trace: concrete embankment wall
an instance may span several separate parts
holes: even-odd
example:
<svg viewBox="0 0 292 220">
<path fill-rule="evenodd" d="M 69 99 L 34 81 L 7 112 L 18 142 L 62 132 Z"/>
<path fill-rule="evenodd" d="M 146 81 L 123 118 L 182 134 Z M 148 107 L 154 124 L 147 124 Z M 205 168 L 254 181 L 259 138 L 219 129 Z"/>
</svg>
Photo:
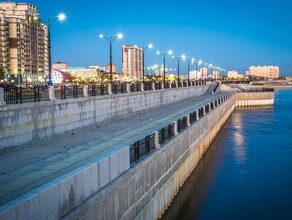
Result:
<svg viewBox="0 0 292 220">
<path fill-rule="evenodd" d="M 236 97 L 234 94 L 232 97 L 199 120 L 157 150 L 138 163 L 82 204 L 66 215 L 63 219 L 77 219 L 81 218 L 88 219 L 155 219 L 160 217 L 192 171 L 232 112 L 235 107 Z"/>
<path fill-rule="evenodd" d="M 212 142 L 236 106 L 240 94 L 234 94 L 230 98 L 203 117 L 171 139 L 158 149 L 130 168 L 129 147 L 123 148 L 110 153 L 85 166 L 83 166 L 19 198 L 0 208 L 0 219 L 136 219 L 156 219 L 160 217 L 167 208 L 170 203 Z M 263 98 L 262 93 L 257 93 L 259 97 Z M 256 94 L 252 98 L 257 99 Z"/>
<path fill-rule="evenodd" d="M 273 93 L 265 94 L 257 93 L 252 95 L 235 94 L 228 100 L 219 106 L 174 138 L 133 167 L 127 171 L 80 205 L 64 216 L 63 219 L 80 219 L 78 218 L 90 219 L 156 219 L 161 217 L 170 204 L 172 200 L 197 164 L 235 108 L 237 102 L 241 99 L 253 98 L 253 100 L 268 99 L 273 98 Z"/>
<path fill-rule="evenodd" d="M 61 135 L 67 132 L 75 132 L 76 129 L 81 129 L 88 126 L 101 124 L 112 120 L 125 118 L 152 108 L 158 108 L 164 105 L 170 104 L 187 98 L 204 94 L 210 85 L 205 86 L 185 87 L 181 88 L 161 90 L 111 95 L 73 99 L 50 101 L 45 101 L 37 103 L 30 103 L 7 105 L 0 108 L 0 153 L 18 148 L 25 144 L 51 138 L 57 135 Z"/>
<path fill-rule="evenodd" d="M 243 107 L 258 106 L 273 105 L 274 103 L 274 93 L 272 92 L 251 92 L 247 93 L 237 93 L 236 96 L 236 107 Z"/>
</svg>

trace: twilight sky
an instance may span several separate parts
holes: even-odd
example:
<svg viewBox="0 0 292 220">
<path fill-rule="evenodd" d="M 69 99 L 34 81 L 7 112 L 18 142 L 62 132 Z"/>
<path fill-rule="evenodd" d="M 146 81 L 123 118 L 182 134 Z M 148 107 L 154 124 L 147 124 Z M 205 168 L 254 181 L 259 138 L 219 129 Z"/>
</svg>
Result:
<svg viewBox="0 0 292 220">
<path fill-rule="evenodd" d="M 121 50 L 122 44 L 135 44 L 142 47 L 150 43 L 154 43 L 154 48 L 145 52 L 145 66 L 157 64 L 162 64 L 162 57 L 156 54 L 157 50 L 165 52 L 171 49 L 177 57 L 183 54 L 196 59 L 201 59 L 205 62 L 230 70 L 236 70 L 242 73 L 251 65 L 279 65 L 281 75 L 292 75 L 292 2 L 287 0 L 222 0 L 218 1 L 212 0 L 182 0 L 178 1 L 170 0 L 125 0 L 121 1 L 117 0 L 82 0 L 29 0 L 29 3 L 36 5 L 41 18 L 46 21 L 53 18 L 60 12 L 65 12 L 69 18 L 62 24 L 54 23 L 52 30 L 52 60 L 68 62 L 70 66 L 81 66 L 98 65 L 105 66 L 109 61 L 109 43 L 103 39 L 98 39 L 101 33 L 107 36 L 114 36 L 120 32 L 126 36 L 121 40 L 115 40 L 113 44 L 113 61 L 120 72 L 122 67 Z M 168 68 L 176 68 L 176 61 L 168 56 L 165 63 Z M 181 65 L 182 72 L 186 72 L 187 65 L 184 61 Z M 26 2 L 18 0 L 14 2 Z"/>
</svg>

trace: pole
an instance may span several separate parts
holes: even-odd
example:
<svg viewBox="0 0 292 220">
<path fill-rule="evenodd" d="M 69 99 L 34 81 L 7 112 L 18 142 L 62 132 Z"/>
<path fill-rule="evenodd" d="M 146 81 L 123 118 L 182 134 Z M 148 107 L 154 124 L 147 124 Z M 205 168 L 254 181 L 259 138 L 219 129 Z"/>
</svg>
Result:
<svg viewBox="0 0 292 220">
<path fill-rule="evenodd" d="M 177 70 L 178 80 L 177 80 L 179 83 L 179 76 L 180 72 L 179 67 L 179 58 L 177 58 Z"/>
<path fill-rule="evenodd" d="M 48 50 L 49 54 L 49 78 L 48 85 L 51 86 L 53 85 L 51 74 L 52 67 L 51 60 L 51 35 L 50 31 L 51 27 L 50 18 L 48 21 L 48 46 L 49 52 Z"/>
<path fill-rule="evenodd" d="M 110 42 L 109 40 L 110 44 L 110 83 L 112 83 L 112 40 L 110 36 Z"/>
<path fill-rule="evenodd" d="M 167 55 L 163 55 L 163 64 L 164 76 L 163 81 L 165 86 L 165 56 Z"/>
<path fill-rule="evenodd" d="M 189 75 L 190 71 L 190 59 L 188 62 L 188 83 L 190 79 L 190 73 Z"/>
<path fill-rule="evenodd" d="M 143 48 L 143 54 L 142 52 L 143 57 L 142 68 L 143 68 L 142 73 L 142 78 L 143 76 L 142 81 L 144 83 L 145 69 L 145 65 L 144 67 L 145 63 L 144 57 L 145 51 L 146 48 Z"/>
<path fill-rule="evenodd" d="M 195 77 L 197 81 L 197 62 L 196 64 L 196 72 Z"/>
</svg>

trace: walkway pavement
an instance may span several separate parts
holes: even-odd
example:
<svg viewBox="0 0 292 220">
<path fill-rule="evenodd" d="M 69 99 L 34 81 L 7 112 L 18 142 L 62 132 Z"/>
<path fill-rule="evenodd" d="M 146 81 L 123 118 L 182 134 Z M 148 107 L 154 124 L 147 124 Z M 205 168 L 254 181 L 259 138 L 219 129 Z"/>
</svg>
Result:
<svg viewBox="0 0 292 220">
<path fill-rule="evenodd" d="M 75 134 L 67 134 L 54 139 L 33 144 L 17 151 L 5 154 L 0 156 L 0 206 L 1 206 L 37 188 L 91 161 L 104 155 L 109 152 L 124 146 L 128 146 L 165 126 L 204 105 L 217 98 L 223 94 L 217 94 L 212 96 L 210 95 L 195 97 L 156 109 L 127 119 L 106 124 L 102 126 L 98 126 L 85 129 Z"/>
</svg>

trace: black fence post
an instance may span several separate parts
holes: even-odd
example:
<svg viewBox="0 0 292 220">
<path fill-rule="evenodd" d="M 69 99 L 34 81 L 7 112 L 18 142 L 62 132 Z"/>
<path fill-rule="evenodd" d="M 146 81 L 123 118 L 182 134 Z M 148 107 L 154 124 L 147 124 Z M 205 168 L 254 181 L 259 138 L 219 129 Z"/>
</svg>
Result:
<svg viewBox="0 0 292 220">
<path fill-rule="evenodd" d="M 18 100 L 19 94 L 18 95 L 19 92 L 17 87 L 15 90 L 15 93 L 14 93 L 12 89 L 12 94 L 15 94 L 14 96 L 15 98 L 16 104 L 18 104 Z"/>
<path fill-rule="evenodd" d="M 150 137 L 148 134 L 146 137 L 146 151 L 148 155 L 150 152 Z"/>
<path fill-rule="evenodd" d="M 137 142 L 135 142 L 135 149 L 134 147 L 135 151 L 135 162 L 139 160 L 139 143 Z"/>
</svg>

